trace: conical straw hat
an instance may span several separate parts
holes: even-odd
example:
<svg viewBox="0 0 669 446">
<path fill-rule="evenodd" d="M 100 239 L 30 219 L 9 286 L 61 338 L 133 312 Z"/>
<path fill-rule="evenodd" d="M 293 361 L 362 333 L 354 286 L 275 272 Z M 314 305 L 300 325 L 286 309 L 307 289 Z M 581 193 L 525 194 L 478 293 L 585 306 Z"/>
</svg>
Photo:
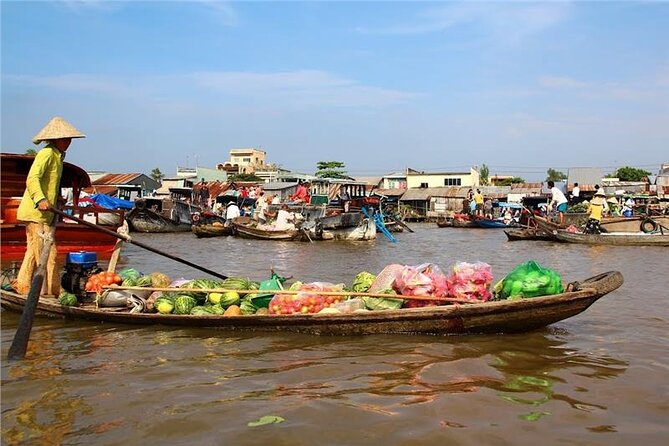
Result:
<svg viewBox="0 0 669 446">
<path fill-rule="evenodd" d="M 47 125 L 38 132 L 32 140 L 34 144 L 38 144 L 43 141 L 65 138 L 83 138 L 86 136 L 64 119 L 60 117 L 53 117 Z"/>
</svg>

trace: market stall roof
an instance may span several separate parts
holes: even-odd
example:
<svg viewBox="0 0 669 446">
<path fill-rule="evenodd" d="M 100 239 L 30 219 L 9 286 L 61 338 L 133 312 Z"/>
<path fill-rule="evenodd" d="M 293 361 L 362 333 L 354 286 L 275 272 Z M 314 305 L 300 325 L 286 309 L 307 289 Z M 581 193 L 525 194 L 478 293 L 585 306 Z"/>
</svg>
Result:
<svg viewBox="0 0 669 446">
<path fill-rule="evenodd" d="M 372 194 L 376 193 L 377 194 L 383 195 L 389 197 L 401 197 L 407 190 L 408 189 L 403 189 L 396 188 L 392 189 L 373 189 Z"/>
</svg>

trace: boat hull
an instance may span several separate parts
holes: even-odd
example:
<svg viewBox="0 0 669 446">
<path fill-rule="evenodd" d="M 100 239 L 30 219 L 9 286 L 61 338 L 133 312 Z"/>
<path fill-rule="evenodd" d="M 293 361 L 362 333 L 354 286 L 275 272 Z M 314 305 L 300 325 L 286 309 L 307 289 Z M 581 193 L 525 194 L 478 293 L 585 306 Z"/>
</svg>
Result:
<svg viewBox="0 0 669 446">
<path fill-rule="evenodd" d="M 157 213 L 144 209 L 142 210 L 135 208 L 128 213 L 126 217 L 131 228 L 134 232 L 156 233 L 179 232 L 191 231 L 191 224 L 189 220 L 185 221 L 168 219 Z"/>
<path fill-rule="evenodd" d="M 513 228 L 504 230 L 505 233 L 509 241 L 530 240 L 541 240 L 548 241 L 555 240 L 553 236 L 546 233 L 535 228 Z"/>
<path fill-rule="evenodd" d="M 40 298 L 37 307 L 37 315 L 61 317 L 120 324 L 159 325 L 202 327 L 215 327 L 233 330 L 246 330 L 292 332 L 322 335 L 350 336 L 387 333 L 414 334 L 516 333 L 538 329 L 581 313 L 600 298 L 621 286 L 624 280 L 619 272 L 608 272 L 584 281 L 570 284 L 572 291 L 556 295 L 526 299 L 459 305 L 451 305 L 393 310 L 338 314 L 258 315 L 234 316 L 209 316 L 169 315 L 142 313 L 132 314 L 126 309 L 109 309 L 95 308 L 94 304 L 77 307 L 63 307 L 53 298 Z M 0 291 L 1 306 L 7 310 L 22 311 L 26 298 L 11 292 Z"/>
<path fill-rule="evenodd" d="M 572 233 L 562 230 L 558 230 L 554 233 L 558 240 L 563 242 L 594 245 L 634 246 L 669 246 L 669 234 L 664 235 L 657 233 L 653 234 L 639 233 L 612 233 L 594 234 Z"/>
</svg>

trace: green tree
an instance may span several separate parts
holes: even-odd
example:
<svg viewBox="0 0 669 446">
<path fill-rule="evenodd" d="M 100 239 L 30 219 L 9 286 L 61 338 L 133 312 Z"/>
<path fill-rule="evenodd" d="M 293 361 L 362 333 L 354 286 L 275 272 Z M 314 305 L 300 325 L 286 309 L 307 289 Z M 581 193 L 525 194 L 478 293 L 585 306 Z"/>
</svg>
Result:
<svg viewBox="0 0 669 446">
<path fill-rule="evenodd" d="M 642 169 L 626 166 L 617 169 L 612 175 L 613 177 L 617 178 L 621 181 L 644 181 L 651 173 Z"/>
<path fill-rule="evenodd" d="M 510 186 L 511 184 L 524 183 L 525 183 L 525 179 L 524 179 L 520 177 L 512 177 L 514 178 L 509 178 L 503 179 L 497 182 L 496 185 L 501 186 Z"/>
<path fill-rule="evenodd" d="M 244 181 L 249 182 L 263 182 L 264 180 L 256 175 L 252 173 L 240 173 L 233 175 L 228 178 L 228 181 L 235 182 L 240 182 Z"/>
<path fill-rule="evenodd" d="M 479 175 L 480 177 L 480 184 L 485 186 L 489 184 L 489 170 L 488 166 L 484 163 L 483 163 L 480 169 Z"/>
<path fill-rule="evenodd" d="M 320 178 L 341 178 L 339 179 L 349 178 L 345 170 L 344 171 L 345 166 L 344 162 L 336 161 L 318 161 L 317 164 L 317 170 L 315 175 Z"/>
<path fill-rule="evenodd" d="M 155 181 L 160 182 L 161 182 L 165 175 L 161 172 L 159 168 L 155 167 L 151 172 L 150 175 Z"/>
<path fill-rule="evenodd" d="M 553 181 L 555 182 L 565 180 L 567 179 L 567 175 L 564 173 L 560 171 L 550 168 L 547 171 L 547 176 L 545 181 Z"/>
<path fill-rule="evenodd" d="M 26 148 L 25 154 L 29 155 L 33 155 L 33 156 L 37 154 L 37 150 L 34 148 L 28 148 L 27 150 Z"/>
</svg>

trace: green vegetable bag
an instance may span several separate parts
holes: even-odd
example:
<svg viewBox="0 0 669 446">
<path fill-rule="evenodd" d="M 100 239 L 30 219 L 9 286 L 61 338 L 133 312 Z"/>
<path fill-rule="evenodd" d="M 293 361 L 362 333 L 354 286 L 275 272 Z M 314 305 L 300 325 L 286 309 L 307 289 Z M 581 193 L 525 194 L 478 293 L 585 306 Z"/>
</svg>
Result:
<svg viewBox="0 0 669 446">
<path fill-rule="evenodd" d="M 560 275 L 551 269 L 542 267 L 535 261 L 529 261 L 519 265 L 493 287 L 493 293 L 494 297 L 499 300 L 508 299 L 510 300 L 522 298 L 528 298 L 546 295 L 558 294 L 564 291 Z"/>
</svg>

